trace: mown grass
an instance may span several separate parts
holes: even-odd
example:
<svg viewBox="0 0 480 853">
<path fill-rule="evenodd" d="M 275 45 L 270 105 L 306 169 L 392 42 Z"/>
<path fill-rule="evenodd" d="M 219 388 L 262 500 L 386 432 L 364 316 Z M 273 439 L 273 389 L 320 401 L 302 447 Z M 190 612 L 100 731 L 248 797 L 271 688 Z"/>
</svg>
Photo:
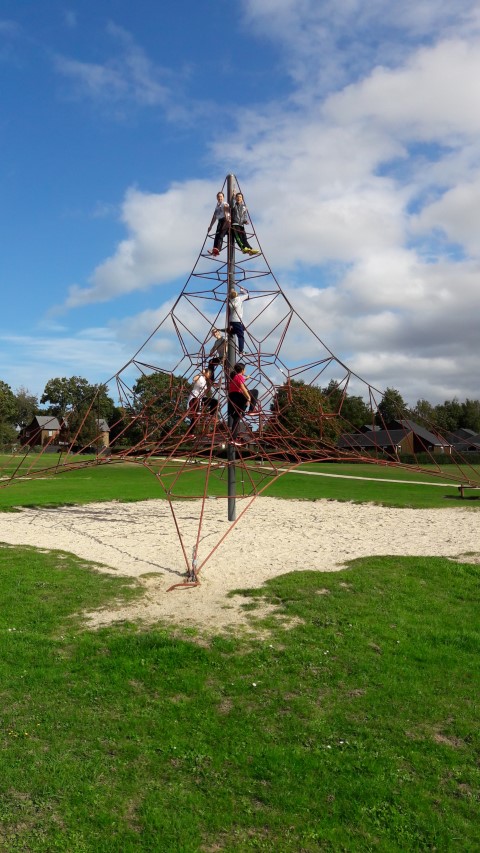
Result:
<svg viewBox="0 0 480 853">
<path fill-rule="evenodd" d="M 253 482 L 259 488 L 267 487 L 263 494 L 274 497 L 315 500 L 324 498 L 343 501 L 366 502 L 395 506 L 424 507 L 442 507 L 466 504 L 460 498 L 455 480 L 450 485 L 438 486 L 439 481 L 448 483 L 452 473 L 452 466 L 445 466 L 445 480 L 433 471 L 430 475 L 408 469 L 390 469 L 369 465 L 351 465 L 339 463 L 302 466 L 302 470 L 308 470 L 329 476 L 313 476 L 297 473 L 289 473 L 273 480 L 261 465 L 253 465 L 247 476 L 237 469 L 237 492 L 238 496 L 251 493 Z M 53 506 L 114 500 L 129 501 L 163 498 L 169 489 L 175 497 L 201 496 L 205 489 L 206 465 L 195 466 L 178 476 L 179 468 L 174 466 L 162 472 L 162 484 L 143 463 L 112 463 L 72 470 L 59 469 L 58 473 L 46 472 L 37 479 L 17 479 L 0 489 L 0 512 L 19 506 Z M 210 496 L 225 496 L 227 491 L 227 475 L 225 467 L 211 472 L 207 491 Z M 480 492 L 467 493 L 468 506 L 480 506 Z M 154 471 L 160 469 L 161 462 L 153 460 L 150 464 Z M 424 485 L 430 479 L 433 485 Z"/>
<path fill-rule="evenodd" d="M 82 629 L 76 613 L 138 593 L 136 587 L 112 576 L 100 575 L 70 555 L 3 546 L 0 550 L 0 642 L 2 765 L 0 776 L 0 849 L 11 851 L 186 851 L 420 851 L 471 851 L 480 849 L 478 735 L 479 566 L 440 559 L 386 557 L 356 561 L 344 572 L 286 574 L 248 593 L 251 608 L 264 599 L 277 607 L 256 638 L 216 637 L 202 643 L 157 627 L 147 630 L 127 624 L 95 632 Z"/>
</svg>

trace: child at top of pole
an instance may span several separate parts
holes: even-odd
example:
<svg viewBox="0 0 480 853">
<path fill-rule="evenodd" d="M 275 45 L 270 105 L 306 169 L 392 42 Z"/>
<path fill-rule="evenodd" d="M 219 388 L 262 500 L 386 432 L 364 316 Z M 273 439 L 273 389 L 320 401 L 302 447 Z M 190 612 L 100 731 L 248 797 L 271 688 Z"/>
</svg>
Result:
<svg viewBox="0 0 480 853">
<path fill-rule="evenodd" d="M 253 249 L 249 244 L 245 230 L 245 226 L 249 221 L 247 209 L 241 192 L 236 192 L 233 196 L 231 200 L 230 212 L 231 216 L 231 230 L 236 243 L 244 254 L 258 254 L 258 250 Z"/>
<path fill-rule="evenodd" d="M 224 192 L 220 191 L 217 194 L 217 203 L 209 226 L 207 232 L 208 236 L 215 222 L 217 222 L 217 226 L 215 235 L 213 248 L 207 251 L 214 256 L 218 256 L 223 246 L 223 240 L 230 223 L 230 211 L 229 204 L 224 201 Z"/>
</svg>

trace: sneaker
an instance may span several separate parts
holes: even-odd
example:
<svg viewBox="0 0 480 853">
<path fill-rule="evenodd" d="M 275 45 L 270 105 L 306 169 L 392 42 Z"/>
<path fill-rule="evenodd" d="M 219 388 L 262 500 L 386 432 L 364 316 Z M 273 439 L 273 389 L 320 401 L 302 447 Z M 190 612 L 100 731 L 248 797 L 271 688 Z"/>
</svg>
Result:
<svg viewBox="0 0 480 853">
<path fill-rule="evenodd" d="M 255 255 L 259 253 L 259 250 L 256 250 L 251 248 L 247 250 L 251 255 Z"/>
<path fill-rule="evenodd" d="M 214 256 L 218 256 L 219 255 L 219 251 L 218 248 L 214 248 L 212 251 L 212 255 Z"/>
</svg>

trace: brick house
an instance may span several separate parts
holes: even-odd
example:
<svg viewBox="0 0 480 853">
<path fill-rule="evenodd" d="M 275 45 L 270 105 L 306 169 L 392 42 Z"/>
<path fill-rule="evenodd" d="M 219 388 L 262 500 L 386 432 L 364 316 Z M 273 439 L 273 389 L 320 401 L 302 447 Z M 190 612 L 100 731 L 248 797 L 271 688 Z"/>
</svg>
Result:
<svg viewBox="0 0 480 853">
<path fill-rule="evenodd" d="M 65 421 L 60 422 L 56 416 L 46 415 L 35 415 L 30 424 L 22 429 L 19 434 L 19 439 L 22 445 L 38 446 L 43 447 L 47 445 L 58 446 L 64 446 L 69 444 L 64 435 L 62 440 L 62 431 Z M 108 448 L 110 443 L 110 429 L 108 423 L 105 419 L 101 418 L 96 421 L 98 429 L 98 441 L 103 449 Z"/>
<path fill-rule="evenodd" d="M 19 439 L 22 445 L 39 446 L 44 446 L 48 444 L 56 444 L 61 428 L 60 422 L 57 417 L 49 415 L 45 416 L 41 415 L 35 415 L 30 424 L 23 428 L 19 434 Z"/>
<path fill-rule="evenodd" d="M 355 432 L 341 435 L 338 441 L 338 447 L 343 450 L 351 449 L 357 452 L 365 452 L 376 450 L 388 456 L 397 456 L 401 454 L 414 454 L 424 452 L 429 452 L 435 454 L 451 454 L 452 445 L 445 439 L 408 419 L 402 419 L 391 423 L 387 428 L 383 429 L 377 426 L 373 427 L 366 427 L 364 431 Z"/>
</svg>

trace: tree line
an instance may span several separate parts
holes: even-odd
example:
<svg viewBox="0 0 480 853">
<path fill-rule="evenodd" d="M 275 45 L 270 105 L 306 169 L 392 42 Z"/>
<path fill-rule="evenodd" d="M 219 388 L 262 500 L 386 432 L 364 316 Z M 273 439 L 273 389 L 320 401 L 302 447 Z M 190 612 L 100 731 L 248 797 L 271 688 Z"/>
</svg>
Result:
<svg viewBox="0 0 480 853">
<path fill-rule="evenodd" d="M 74 435 L 80 430 L 79 441 L 87 445 L 98 433 L 98 420 L 105 419 L 111 430 L 111 441 L 118 435 L 122 444 L 136 444 L 145 434 L 145 419 L 141 414 L 147 409 L 149 420 L 156 423 L 159 432 L 167 432 L 179 419 L 179 401 L 188 396 L 189 384 L 184 378 L 160 372 L 139 378 L 133 387 L 133 401 L 126 407 L 118 406 L 109 395 L 107 386 L 90 384 L 87 379 L 79 376 L 51 378 L 46 384 L 40 399 L 23 386 L 13 391 L 6 382 L 0 380 L 0 447 L 11 447 L 17 440 L 19 431 L 31 423 L 35 415 L 51 415 L 67 423 L 69 432 Z M 333 381 L 325 388 L 307 385 L 300 381 L 292 381 L 278 388 L 271 406 L 272 414 L 277 413 L 283 424 L 292 434 L 305 435 L 312 438 L 321 437 L 319 431 L 319 414 L 340 415 L 346 431 L 374 423 L 382 426 L 402 417 L 410 418 L 428 429 L 435 427 L 442 431 L 453 432 L 463 427 L 480 434 L 480 400 L 467 399 L 461 402 L 456 398 L 435 405 L 423 398 L 410 410 L 399 392 L 393 388 L 387 388 L 375 415 L 367 402 L 360 396 L 347 394 Z"/>
<path fill-rule="evenodd" d="M 19 433 L 31 424 L 35 416 L 55 416 L 62 427 L 62 437 L 65 441 L 74 436 L 79 444 L 86 446 L 95 442 L 99 433 L 99 420 L 105 420 L 109 426 L 111 441 L 120 436 L 121 444 L 130 445 L 140 442 L 145 434 L 145 420 L 141 414 L 146 410 L 151 421 L 161 423 L 161 432 L 166 432 L 172 426 L 179 396 L 188 394 L 189 384 L 183 378 L 161 372 L 139 378 L 133 387 L 133 402 L 126 406 L 118 406 L 108 393 L 107 386 L 90 384 L 83 376 L 57 377 L 49 379 L 40 398 L 22 386 L 15 391 L 5 382 L 0 380 L 0 447 L 8 449 L 18 442 Z"/>
<path fill-rule="evenodd" d="M 399 391 L 393 388 L 387 388 L 377 407 L 372 407 L 360 396 L 347 394 L 334 380 L 325 388 L 305 385 L 302 381 L 291 381 L 278 389 L 272 407 L 273 411 L 278 410 L 282 425 L 293 434 L 304 435 L 310 438 L 334 437 L 339 431 L 331 426 L 329 435 L 328 418 L 321 434 L 322 427 L 319 421 L 319 413 L 326 415 L 338 415 L 343 432 L 352 432 L 361 428 L 365 425 L 375 425 L 383 428 L 400 419 L 409 419 L 430 430 L 437 428 L 442 432 L 454 432 L 461 428 L 471 429 L 475 434 L 480 433 L 480 400 L 467 399 L 460 403 L 456 398 L 434 405 L 423 399 L 417 401 L 415 407 L 409 408 Z"/>
</svg>

